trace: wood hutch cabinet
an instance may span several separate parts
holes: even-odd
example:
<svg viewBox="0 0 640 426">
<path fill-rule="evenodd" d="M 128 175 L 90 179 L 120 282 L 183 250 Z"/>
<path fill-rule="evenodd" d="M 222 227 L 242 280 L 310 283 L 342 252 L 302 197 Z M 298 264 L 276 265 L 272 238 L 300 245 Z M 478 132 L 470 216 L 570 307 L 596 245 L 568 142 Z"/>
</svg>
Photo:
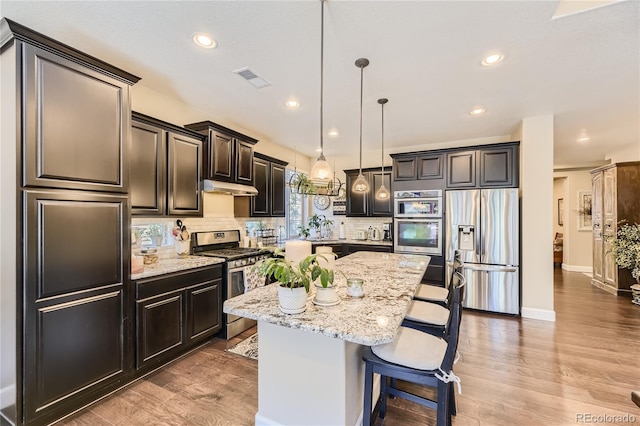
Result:
<svg viewBox="0 0 640 426">
<path fill-rule="evenodd" d="M 607 237 L 616 235 L 619 223 L 624 220 L 630 223 L 640 223 L 640 162 L 624 162 L 601 167 L 591 171 L 592 178 L 593 272 L 592 284 L 612 294 L 631 294 L 630 286 L 636 282 L 631 275 L 630 270 L 618 268 L 614 258 L 610 253 L 610 245 L 607 241 Z"/>
</svg>

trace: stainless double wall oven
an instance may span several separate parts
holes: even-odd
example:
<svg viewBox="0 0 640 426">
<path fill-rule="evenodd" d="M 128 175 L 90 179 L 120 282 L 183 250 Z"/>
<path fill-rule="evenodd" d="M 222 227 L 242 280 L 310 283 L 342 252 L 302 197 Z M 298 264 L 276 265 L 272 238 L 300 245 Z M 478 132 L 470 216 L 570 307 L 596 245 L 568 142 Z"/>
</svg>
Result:
<svg viewBox="0 0 640 426">
<path fill-rule="evenodd" d="M 442 190 L 428 190 L 424 191 L 395 191 L 394 196 L 395 203 L 394 216 L 394 252 L 442 256 L 443 250 L 443 207 Z"/>
</svg>

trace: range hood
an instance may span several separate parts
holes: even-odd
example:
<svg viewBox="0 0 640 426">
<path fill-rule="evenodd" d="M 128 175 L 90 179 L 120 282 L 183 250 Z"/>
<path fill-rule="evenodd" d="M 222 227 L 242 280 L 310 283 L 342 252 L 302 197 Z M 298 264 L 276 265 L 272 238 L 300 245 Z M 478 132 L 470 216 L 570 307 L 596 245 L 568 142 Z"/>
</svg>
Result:
<svg viewBox="0 0 640 426">
<path fill-rule="evenodd" d="M 209 193 L 228 194 L 236 196 L 255 196 L 258 194 L 258 190 L 253 186 L 220 181 L 210 180 L 203 180 L 203 191 Z"/>
</svg>

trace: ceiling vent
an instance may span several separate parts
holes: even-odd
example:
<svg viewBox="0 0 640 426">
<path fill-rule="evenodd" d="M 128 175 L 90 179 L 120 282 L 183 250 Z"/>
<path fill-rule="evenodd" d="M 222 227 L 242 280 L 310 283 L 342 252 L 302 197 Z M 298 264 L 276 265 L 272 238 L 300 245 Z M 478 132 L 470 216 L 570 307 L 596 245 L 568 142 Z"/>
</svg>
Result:
<svg viewBox="0 0 640 426">
<path fill-rule="evenodd" d="M 258 75 L 247 67 L 239 69 L 232 72 L 237 74 L 246 80 L 258 89 L 266 87 L 271 86 L 271 83 L 270 83 Z"/>
</svg>

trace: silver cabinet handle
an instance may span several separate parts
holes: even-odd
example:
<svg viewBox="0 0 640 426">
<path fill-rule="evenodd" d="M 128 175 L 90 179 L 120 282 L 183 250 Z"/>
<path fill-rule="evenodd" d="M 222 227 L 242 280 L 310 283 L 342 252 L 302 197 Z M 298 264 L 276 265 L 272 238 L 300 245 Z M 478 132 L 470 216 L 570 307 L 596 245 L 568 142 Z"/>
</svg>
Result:
<svg viewBox="0 0 640 426">
<path fill-rule="evenodd" d="M 492 265 L 484 266 L 479 266 L 464 264 L 461 268 L 472 271 L 491 272 L 516 272 L 518 268 L 511 266 L 496 266 Z"/>
</svg>

